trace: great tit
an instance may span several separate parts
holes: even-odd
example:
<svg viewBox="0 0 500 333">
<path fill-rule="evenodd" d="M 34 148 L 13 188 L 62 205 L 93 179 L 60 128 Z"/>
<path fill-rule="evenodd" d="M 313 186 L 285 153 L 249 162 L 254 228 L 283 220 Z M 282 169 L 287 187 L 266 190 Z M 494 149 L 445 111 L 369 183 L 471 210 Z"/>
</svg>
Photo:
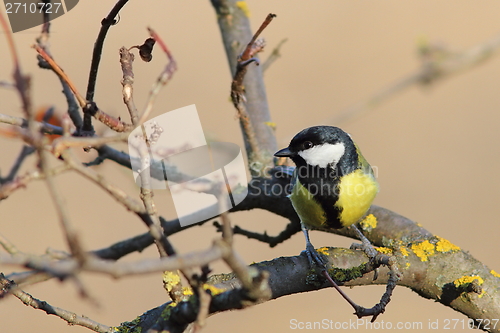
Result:
<svg viewBox="0 0 500 333">
<path fill-rule="evenodd" d="M 278 157 L 289 157 L 296 165 L 293 177 L 293 186 L 289 197 L 301 221 L 302 229 L 306 239 L 306 252 L 311 264 L 317 263 L 324 266 L 324 262 L 315 250 L 309 239 L 308 227 L 327 228 L 333 228 L 338 229 L 349 226 L 359 221 L 367 212 L 379 189 L 372 169 L 361 153 L 358 147 L 347 133 L 339 128 L 331 126 L 316 126 L 301 130 L 291 141 L 288 147 L 274 153 Z"/>
</svg>

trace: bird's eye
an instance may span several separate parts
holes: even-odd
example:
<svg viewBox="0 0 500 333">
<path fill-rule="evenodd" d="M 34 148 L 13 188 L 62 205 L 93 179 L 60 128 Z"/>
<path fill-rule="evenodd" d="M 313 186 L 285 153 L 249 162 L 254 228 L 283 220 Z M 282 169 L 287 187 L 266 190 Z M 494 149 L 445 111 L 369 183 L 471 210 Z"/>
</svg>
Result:
<svg viewBox="0 0 500 333">
<path fill-rule="evenodd" d="M 305 141 L 303 145 L 304 149 L 309 149 L 313 147 L 315 145 L 310 141 Z"/>
</svg>

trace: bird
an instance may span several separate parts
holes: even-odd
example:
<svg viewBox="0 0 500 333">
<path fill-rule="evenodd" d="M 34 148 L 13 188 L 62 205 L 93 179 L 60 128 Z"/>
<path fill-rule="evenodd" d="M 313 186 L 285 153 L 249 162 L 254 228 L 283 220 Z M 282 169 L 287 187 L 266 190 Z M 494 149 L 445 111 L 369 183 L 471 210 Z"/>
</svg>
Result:
<svg viewBox="0 0 500 333">
<path fill-rule="evenodd" d="M 304 129 L 294 136 L 288 147 L 280 150 L 273 155 L 277 157 L 289 157 L 296 166 L 292 176 L 292 186 L 289 196 L 293 207 L 300 218 L 302 230 L 306 240 L 306 253 L 311 265 L 317 264 L 324 267 L 326 263 L 315 250 L 309 238 L 308 228 L 337 229 L 353 225 L 365 216 L 379 190 L 379 186 L 371 166 L 363 156 L 359 148 L 348 133 L 337 127 L 331 126 L 315 126 Z M 356 229 L 365 246 L 368 240 Z"/>
</svg>

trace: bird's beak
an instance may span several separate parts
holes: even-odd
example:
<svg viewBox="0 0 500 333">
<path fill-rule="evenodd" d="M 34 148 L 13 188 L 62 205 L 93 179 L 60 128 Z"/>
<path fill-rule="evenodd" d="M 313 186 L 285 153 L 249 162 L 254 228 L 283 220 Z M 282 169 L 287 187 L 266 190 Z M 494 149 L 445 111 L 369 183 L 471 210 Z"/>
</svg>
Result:
<svg viewBox="0 0 500 333">
<path fill-rule="evenodd" d="M 290 151 L 288 147 L 285 148 L 280 150 L 274 154 L 274 156 L 279 157 L 291 157 L 295 155 L 294 153 Z"/>
</svg>

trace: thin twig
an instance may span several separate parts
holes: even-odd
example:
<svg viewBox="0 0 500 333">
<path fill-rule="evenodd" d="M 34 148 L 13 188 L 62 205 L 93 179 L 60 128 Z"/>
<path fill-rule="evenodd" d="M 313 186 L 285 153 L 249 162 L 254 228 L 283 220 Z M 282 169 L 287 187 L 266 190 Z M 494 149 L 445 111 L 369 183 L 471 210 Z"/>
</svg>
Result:
<svg viewBox="0 0 500 333">
<path fill-rule="evenodd" d="M 35 44 L 33 48 L 48 62 L 51 67 L 64 82 L 66 82 L 78 101 L 79 105 L 84 109 L 84 121 L 86 115 L 91 115 L 108 127 L 118 132 L 126 132 L 132 130 L 133 126 L 124 122 L 119 119 L 108 114 L 98 108 L 96 104 L 92 102 L 88 102 L 80 95 L 75 86 L 69 78 L 53 59 L 39 46 Z M 92 132 L 86 132 L 82 129 L 84 133 L 94 133 Z"/>
<path fill-rule="evenodd" d="M 63 89 L 63 93 L 66 99 L 68 106 L 68 113 L 78 131 L 81 129 L 83 121 L 80 115 L 78 105 L 72 92 L 65 80 L 53 70 L 53 69 L 46 61 L 43 57 L 39 56 L 39 64 L 38 62 L 39 68 L 50 69 L 54 71 L 58 77 L 62 85 Z M 50 37 L 50 19 L 49 14 L 45 10 L 44 15 L 44 22 L 40 36 L 36 40 L 37 44 L 44 49 L 46 53 L 50 55 L 49 49 L 49 45 L 48 41 Z"/>
<path fill-rule="evenodd" d="M 226 212 L 220 215 L 224 225 L 223 239 L 214 241 L 215 243 L 222 247 L 227 247 L 223 259 L 226 263 L 233 271 L 241 282 L 243 287 L 248 291 L 248 296 L 256 303 L 272 298 L 272 294 L 268 284 L 268 274 L 264 271 L 259 271 L 252 267 L 248 267 L 244 261 L 236 252 L 232 247 L 232 231 L 230 221 Z"/>
<path fill-rule="evenodd" d="M 226 243 L 232 246 L 233 244 L 233 232 L 229 218 L 227 212 L 223 212 L 220 217 L 223 223 L 222 228 L 222 237 Z"/>
<path fill-rule="evenodd" d="M 0 14 L 0 23 L 5 34 L 11 55 L 14 67 L 14 71 L 13 75 L 14 79 L 14 84 L 16 89 L 20 95 L 23 108 L 23 111 L 28 115 L 31 109 L 31 103 L 28 92 L 29 86 L 29 77 L 23 75 L 20 66 L 19 58 L 11 31 L 3 14 Z"/>
<path fill-rule="evenodd" d="M 36 44 L 35 43 L 32 47 L 42 56 L 45 61 L 47 61 L 55 73 L 63 79 L 68 85 L 77 99 L 81 107 L 83 107 L 87 104 L 85 99 L 81 96 L 76 87 L 66 74 L 53 59 L 43 48 Z"/>
<path fill-rule="evenodd" d="M 101 22 L 101 27 L 94 46 L 87 88 L 86 96 L 86 100 L 90 102 L 94 101 L 95 88 L 97 79 L 97 75 L 103 48 L 105 38 L 110 27 L 116 23 L 115 19 L 118 15 L 120 11 L 129 0 L 118 0 L 107 16 Z M 90 133 L 94 132 L 91 120 L 91 115 L 87 113 L 84 113 L 84 121 L 82 131 Z"/>
<path fill-rule="evenodd" d="M 38 43 L 44 45 L 44 48 L 47 44 L 48 40 L 50 36 L 50 24 L 51 26 L 50 19 L 50 14 L 51 14 L 49 10 L 44 10 L 43 13 L 43 23 L 41 32 L 40 36 L 36 39 Z M 49 1 L 45 0 L 42 2 L 46 3 Z"/>
<path fill-rule="evenodd" d="M 4 80 L 0 80 L 0 87 L 10 89 L 15 89 L 15 85 L 10 82 Z"/>
<path fill-rule="evenodd" d="M 234 74 L 231 86 L 231 97 L 233 104 L 237 111 L 243 133 L 245 138 L 248 143 L 250 149 L 247 153 L 248 159 L 251 166 L 251 172 L 254 174 L 260 173 L 261 170 L 254 170 L 256 165 L 263 167 L 264 163 L 261 162 L 265 159 L 261 155 L 262 153 L 254 130 L 244 103 L 243 102 L 245 101 L 243 80 L 247 71 L 247 66 L 252 62 L 258 62 L 257 58 L 254 58 L 255 54 L 263 50 L 265 43 L 256 41 L 259 35 L 276 16 L 275 14 L 269 14 L 254 35 L 243 52 L 238 59 L 238 61 L 235 74 Z"/>
<path fill-rule="evenodd" d="M 22 164 L 26 158 L 27 157 L 32 154 L 35 150 L 33 147 L 24 144 L 19 155 L 16 159 L 9 173 L 6 177 L 0 177 L 0 185 L 12 181 L 16 176 Z"/>
<path fill-rule="evenodd" d="M 129 0 L 118 0 L 107 16 L 101 22 L 101 27 L 95 43 L 93 51 L 88 83 L 86 98 L 89 101 L 93 101 L 94 97 L 96 81 L 97 81 L 97 75 L 103 48 L 105 38 L 110 27 L 116 23 L 115 19 L 118 15 L 121 10 L 126 4 Z"/>
<path fill-rule="evenodd" d="M 140 172 L 140 196 L 146 211 L 150 218 L 149 221 L 151 222 L 148 226 L 157 246 L 160 256 L 164 257 L 168 255 L 166 247 L 163 245 L 165 236 L 159 219 L 153 199 L 153 192 L 151 188 L 149 172 Z M 150 140 L 145 130 L 144 126 L 141 126 L 143 131 L 143 136 L 144 142 L 139 143 L 138 149 L 141 161 L 141 170 L 146 170 L 149 166 L 152 159 L 150 155 Z"/>
<path fill-rule="evenodd" d="M 292 236 L 301 231 L 299 223 L 290 222 L 277 236 L 270 236 L 265 232 L 261 233 L 257 232 L 253 232 L 242 228 L 237 225 L 233 226 L 233 233 L 245 236 L 250 239 L 255 239 L 265 243 L 269 244 L 270 247 L 274 247 L 279 244 L 291 238 Z M 216 228 L 218 232 L 222 232 L 222 225 L 215 221 L 213 224 Z"/>
<path fill-rule="evenodd" d="M 82 248 L 81 244 L 79 240 L 78 234 L 70 222 L 69 215 L 66 205 L 53 180 L 53 176 L 48 167 L 48 153 L 43 148 L 39 148 L 38 150 L 40 166 L 42 171 L 45 176 L 46 182 L 60 220 L 61 228 L 63 230 L 67 244 L 73 256 L 77 257 L 80 261 L 84 261 L 85 252 Z"/>
<path fill-rule="evenodd" d="M 120 50 L 120 62 L 123 74 L 123 78 L 121 82 L 123 87 L 122 92 L 124 102 L 128 110 L 131 117 L 131 121 L 134 125 L 138 123 L 139 118 L 138 111 L 135 105 L 133 97 L 133 87 L 134 79 L 133 66 L 134 56 L 127 48 L 123 47 Z"/>
<path fill-rule="evenodd" d="M 271 22 L 276 16 L 275 14 L 268 14 L 266 18 L 257 31 L 253 36 L 251 40 L 244 51 L 241 56 L 241 61 L 246 61 L 252 58 L 256 53 L 260 51 L 261 50 L 255 50 L 255 43 L 257 39 L 259 36 L 263 31 Z"/>
<path fill-rule="evenodd" d="M 163 40 L 152 28 L 148 27 L 149 32 L 151 37 L 155 39 L 155 40 L 161 48 L 167 57 L 168 63 L 165 68 L 151 88 L 145 109 L 138 122 L 138 124 L 144 123 L 149 116 L 153 108 L 154 103 L 162 87 L 164 87 L 172 78 L 174 74 L 178 69 L 177 64 L 172 54 Z"/>
<path fill-rule="evenodd" d="M 281 40 L 275 48 L 274 48 L 269 56 L 261 65 L 262 72 L 264 72 L 277 60 L 281 57 L 281 55 L 280 51 L 283 44 L 289 40 L 286 37 L 285 39 Z"/>
<path fill-rule="evenodd" d="M 35 126 L 37 131 L 41 131 L 46 134 L 62 135 L 62 128 L 45 122 L 40 122 L 34 121 Z M 0 123 L 4 123 L 13 125 L 18 126 L 24 128 L 28 128 L 28 122 L 26 119 L 18 117 L 6 115 L 4 114 L 0 114 Z"/>
<path fill-rule="evenodd" d="M 198 292 L 197 292 L 199 303 L 199 308 L 193 332 L 195 333 L 197 332 L 206 325 L 206 320 L 210 313 L 210 304 L 212 300 L 212 296 L 205 291 L 203 283 L 198 286 Z"/>
<path fill-rule="evenodd" d="M 93 170 L 82 165 L 78 159 L 74 155 L 72 151 L 68 149 L 61 152 L 61 155 L 66 163 L 70 167 L 85 177 L 91 180 L 98 185 L 107 192 L 119 202 L 123 205 L 129 210 L 134 212 L 137 214 L 144 214 L 145 210 L 140 203 L 131 197 L 126 194 L 126 192 L 113 185 L 107 181 L 104 177 Z"/>
<path fill-rule="evenodd" d="M 67 112 L 78 131 L 81 129 L 83 124 L 83 120 L 80 114 L 79 110 L 79 106 L 75 98 L 75 96 L 72 92 L 68 84 L 64 81 L 62 77 L 58 76 L 61 83 L 63 89 L 63 93 L 66 99 L 68 106 Z"/>
<path fill-rule="evenodd" d="M 0 187 L 0 201 L 8 197 L 15 191 L 21 188 L 25 188 L 30 181 L 35 180 L 45 179 L 46 174 L 56 175 L 66 171 L 70 169 L 68 165 L 60 165 L 53 168 L 44 174 L 38 170 L 29 171 L 24 175 L 16 178 L 11 181 L 4 184 Z"/>
<path fill-rule="evenodd" d="M 1 234 L 0 235 L 0 244 L 8 253 L 13 255 L 18 253 L 20 252 L 15 245 L 6 238 Z"/>
<path fill-rule="evenodd" d="M 445 52 L 440 48 L 429 46 L 429 49 L 421 53 L 421 68 L 415 72 L 397 80 L 393 83 L 377 92 L 370 97 L 352 106 L 340 111 L 338 114 L 330 118 L 327 122 L 335 124 L 349 121 L 374 108 L 395 95 L 414 85 L 428 85 L 481 64 L 486 60 L 492 58 L 500 49 L 500 37 L 498 36 L 490 40 L 460 53 Z M 434 53 L 440 53 L 434 57 Z"/>
<path fill-rule="evenodd" d="M 50 315 L 55 315 L 65 320 L 69 325 L 76 325 L 88 328 L 96 332 L 105 333 L 112 333 L 112 328 L 94 321 L 87 317 L 78 315 L 76 313 L 60 308 L 51 305 L 34 297 L 20 289 L 15 283 L 6 279 L 4 275 L 0 272 L 0 285 L 2 290 L 6 290 L 20 300 L 26 305 L 43 311 Z"/>
<path fill-rule="evenodd" d="M 112 277 L 117 278 L 134 275 L 141 275 L 169 271 L 183 270 L 206 265 L 228 255 L 229 248 L 221 243 L 215 242 L 211 247 L 205 250 L 191 252 L 186 254 L 150 259 L 144 259 L 132 262 L 113 261 L 100 259 L 90 254 L 83 263 L 79 263 L 77 259 L 71 258 L 54 261 L 53 258 L 46 256 L 35 256 L 19 253 L 14 256 L 0 253 L 0 263 L 3 265 L 11 265 L 24 267 L 48 273 L 54 276 L 64 278 L 69 276 L 73 276 L 77 273 L 82 271 L 106 274 Z"/>
<path fill-rule="evenodd" d="M 81 138 L 75 137 L 62 137 L 54 140 L 52 144 L 52 152 L 56 157 L 60 155 L 62 151 L 68 148 L 75 147 L 88 147 L 97 148 L 109 143 L 121 141 L 126 141 L 128 137 L 129 133 L 122 133 L 117 135 L 106 137 L 85 137 Z"/>
<path fill-rule="evenodd" d="M 161 257 L 165 257 L 175 255 L 175 251 L 168 241 L 160 222 L 153 199 L 153 192 L 150 185 L 150 177 L 149 173 L 141 172 L 140 177 L 141 184 L 140 189 L 140 196 L 145 208 L 146 212 L 148 218 L 143 220 L 147 226 Z M 165 288 L 174 302 L 178 302 L 182 301 L 184 297 L 182 284 L 179 271 L 173 270 L 166 276 L 169 278 L 164 280 Z M 138 149 L 141 161 L 141 170 L 147 169 L 151 163 L 152 157 L 150 153 L 150 140 L 145 130 L 145 126 L 141 126 L 143 133 L 144 142 L 139 143 Z M 190 275 L 185 274 L 186 278 L 190 279 Z"/>
<path fill-rule="evenodd" d="M 94 103 L 88 103 L 84 108 L 84 115 L 90 114 L 91 115 L 102 123 L 107 126 L 111 129 L 117 132 L 128 132 L 130 131 L 135 127 L 131 124 L 125 123 L 120 119 L 110 115 L 106 113 L 100 109 Z"/>
</svg>

